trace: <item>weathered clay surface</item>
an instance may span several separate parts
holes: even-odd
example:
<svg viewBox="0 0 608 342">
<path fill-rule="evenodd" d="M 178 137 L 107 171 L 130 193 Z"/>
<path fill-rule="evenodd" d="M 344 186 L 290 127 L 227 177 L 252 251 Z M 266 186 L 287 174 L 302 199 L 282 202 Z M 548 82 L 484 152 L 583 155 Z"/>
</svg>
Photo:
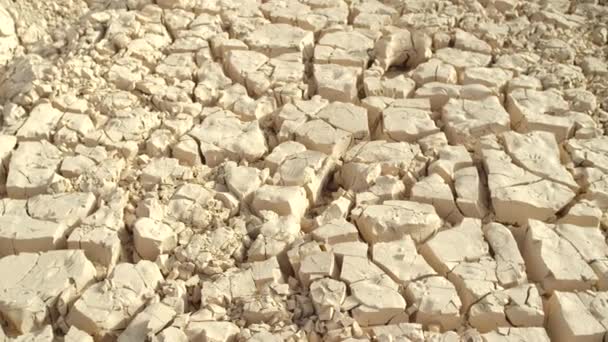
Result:
<svg viewBox="0 0 608 342">
<path fill-rule="evenodd" d="M 0 342 L 141 342 L 527 341 L 605 341 L 608 329 L 608 215 L 608 3 L 603 0 L 439 0 L 427 1 L 367 0 L 0 0 Z"/>
</svg>

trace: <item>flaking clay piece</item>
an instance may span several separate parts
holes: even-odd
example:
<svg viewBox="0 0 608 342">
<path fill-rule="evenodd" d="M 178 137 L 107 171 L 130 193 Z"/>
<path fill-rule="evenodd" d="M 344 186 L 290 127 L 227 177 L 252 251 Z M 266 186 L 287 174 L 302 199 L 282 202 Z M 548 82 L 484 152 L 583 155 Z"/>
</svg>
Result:
<svg viewBox="0 0 608 342">
<path fill-rule="evenodd" d="M 465 1 L 331 0 L 54 0 L 0 0 L 0 272 L 0 342 L 157 342 L 514 341 L 604 341 L 608 327 L 608 109 L 608 4 L 604 1 L 469 0 Z"/>
</svg>

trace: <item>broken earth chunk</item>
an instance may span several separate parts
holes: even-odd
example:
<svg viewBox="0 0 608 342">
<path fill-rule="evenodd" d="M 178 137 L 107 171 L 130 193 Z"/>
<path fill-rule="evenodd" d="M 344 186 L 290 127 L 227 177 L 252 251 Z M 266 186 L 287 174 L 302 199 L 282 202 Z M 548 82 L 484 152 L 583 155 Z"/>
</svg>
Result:
<svg viewBox="0 0 608 342">
<path fill-rule="evenodd" d="M 71 327 L 70 327 L 67 333 L 64 338 L 64 342 L 94 342 L 93 337 L 88 334 L 85 332 L 73 326 Z"/>
<path fill-rule="evenodd" d="M 228 190 L 240 200 L 246 199 L 252 193 L 260 187 L 264 183 L 266 175 L 256 168 L 243 166 L 237 166 L 235 162 L 227 162 L 224 166 L 224 177 Z"/>
<path fill-rule="evenodd" d="M 171 322 L 176 313 L 173 309 L 161 303 L 155 303 L 148 306 L 134 318 L 123 332 L 119 335 L 117 340 L 118 342 L 141 341 L 155 335 L 162 330 L 165 326 Z"/>
<path fill-rule="evenodd" d="M 17 136 L 20 141 L 31 140 L 51 140 L 51 134 L 55 129 L 64 112 L 62 112 L 56 109 L 49 103 L 42 103 L 32 109 L 28 118 L 17 132 Z"/>
<path fill-rule="evenodd" d="M 382 111 L 380 126 L 378 129 L 381 137 L 391 141 L 403 141 L 413 143 L 425 137 L 439 132 L 440 130 L 433 120 L 433 114 L 430 110 L 430 105 L 424 109 L 413 107 L 408 107 L 409 104 L 402 101 L 395 101 L 387 108 Z"/>
<path fill-rule="evenodd" d="M 453 65 L 457 69 L 463 69 L 473 67 L 484 67 L 490 64 L 492 58 L 488 54 L 470 51 L 461 50 L 454 48 L 446 47 L 436 51 L 434 57 L 448 64 Z"/>
<path fill-rule="evenodd" d="M 6 183 L 6 190 L 10 198 L 27 198 L 39 194 L 45 193 L 53 183 L 59 182 L 62 177 L 56 173 L 62 158 L 62 152 L 46 140 L 32 142 L 22 142 L 13 153 L 9 165 L 9 170 Z"/>
<path fill-rule="evenodd" d="M 473 167 L 473 162 L 472 157 L 465 147 L 460 145 L 456 146 L 446 145 L 441 148 L 438 152 L 439 155 L 437 160 L 430 164 L 428 170 L 430 174 L 437 173 L 443 178 L 446 183 L 451 184 L 454 180 L 456 178 L 455 173 L 464 168 Z"/>
<path fill-rule="evenodd" d="M 292 215 L 297 218 L 303 217 L 308 207 L 308 200 L 304 188 L 297 186 L 282 186 L 264 185 L 254 192 L 251 206 L 258 213 L 264 210 L 272 211 L 282 216 Z"/>
<path fill-rule="evenodd" d="M 29 215 L 33 218 L 67 224 L 68 227 L 72 227 L 78 224 L 95 209 L 96 197 L 91 193 L 75 192 L 73 193 L 64 193 L 49 195 L 40 195 L 29 198 L 27 204 L 27 208 Z"/>
<path fill-rule="evenodd" d="M 410 282 L 429 276 L 437 274 L 433 269 L 417 251 L 414 241 L 408 234 L 403 239 L 390 242 L 383 242 L 374 244 L 372 248 L 372 257 L 374 262 L 381 268 L 396 282 L 405 286 Z"/>
<path fill-rule="evenodd" d="M 458 75 L 456 69 L 452 65 L 445 63 L 437 59 L 433 58 L 428 61 L 417 66 L 413 72 L 412 77 L 416 82 L 419 87 L 427 83 L 434 82 L 455 84 L 457 83 Z"/>
<path fill-rule="evenodd" d="M 416 160 L 421 153 L 420 148 L 416 145 L 403 142 L 389 142 L 378 140 L 379 141 L 361 142 L 354 146 L 348 151 L 344 157 L 344 162 L 339 173 L 340 184 L 347 189 L 355 191 L 362 191 L 374 184 L 376 179 L 383 175 L 390 175 L 397 176 L 408 171 L 416 173 L 424 166 Z"/>
<path fill-rule="evenodd" d="M 442 110 L 442 120 L 446 127 L 446 135 L 450 143 L 454 145 L 464 144 L 467 148 L 472 149 L 475 143 L 475 139 L 484 135 L 501 133 L 510 129 L 510 119 L 509 115 L 502 105 L 497 97 L 488 97 L 479 101 L 463 99 L 459 100 L 455 99 L 450 99 Z"/>
<path fill-rule="evenodd" d="M 334 64 L 344 66 L 349 66 L 363 68 L 367 67 L 369 58 L 368 51 L 372 49 L 374 44 L 373 40 L 356 30 L 350 31 L 336 31 L 325 34 L 320 38 L 314 49 L 314 62 L 321 64 Z"/>
<path fill-rule="evenodd" d="M 374 262 L 365 257 L 354 256 L 350 255 L 344 255 L 342 259 L 341 270 L 339 279 L 350 285 L 362 281 L 372 281 L 384 284 L 390 287 L 396 287 L 395 283 L 386 275 L 382 269 L 377 266 Z"/>
<path fill-rule="evenodd" d="M 313 33 L 287 24 L 278 23 L 274 24 L 264 25 L 252 31 L 244 40 L 244 41 L 251 49 L 265 54 L 270 57 L 276 57 L 288 53 L 297 53 L 301 61 L 306 61 L 312 56 L 314 41 L 314 37 Z"/>
<path fill-rule="evenodd" d="M 191 320 L 185 328 L 185 333 L 189 341 L 200 339 L 201 340 L 206 341 L 229 342 L 235 339 L 240 330 L 238 326 L 230 322 L 199 321 Z"/>
<path fill-rule="evenodd" d="M 342 282 L 327 278 L 324 278 L 313 282 L 310 287 L 311 298 L 315 307 L 315 311 L 321 320 L 331 320 L 335 312 L 339 310 L 346 296 L 346 285 Z"/>
<path fill-rule="evenodd" d="M 488 194 L 486 186 L 482 182 L 479 169 L 476 167 L 466 167 L 456 171 L 454 174 L 454 186 L 457 197 L 456 200 L 456 204 L 464 217 L 484 218 L 489 212 L 488 205 Z"/>
<path fill-rule="evenodd" d="M 9 216 L 0 216 L 0 256 L 23 253 L 24 252 L 43 252 L 56 249 L 62 249 L 66 247 L 66 235 L 69 227 L 64 224 L 34 219 L 27 216 Z"/>
<path fill-rule="evenodd" d="M 200 150 L 205 160 L 205 164 L 210 167 L 214 167 L 218 165 L 223 161 L 227 159 L 235 161 L 247 160 L 249 162 L 253 162 L 262 157 L 267 151 L 266 141 L 257 121 L 245 122 L 241 121 L 235 114 L 221 111 L 207 116 L 200 125 L 195 126 L 189 134 L 199 142 L 200 146 Z"/>
<path fill-rule="evenodd" d="M 556 291 L 568 291 L 589 289 L 598 282 L 598 278 L 593 270 L 569 241 L 557 234 L 552 226 L 536 220 L 529 220 L 524 243 L 523 254 L 530 280 L 540 283 L 545 290 L 551 292 Z"/>
<path fill-rule="evenodd" d="M 263 261 L 273 256 L 282 255 L 299 234 L 300 230 L 300 219 L 290 215 L 278 217 L 270 220 L 261 225 L 259 229 L 259 234 L 252 244 L 247 253 L 249 261 Z M 319 251 L 321 250 L 314 244 Z"/>
<path fill-rule="evenodd" d="M 488 245 L 484 239 L 480 219 L 465 218 L 459 225 L 447 230 L 442 231 L 422 245 L 419 251 L 436 271 L 440 274 L 444 276 L 460 263 L 466 261 L 476 261 L 488 254 L 489 249 Z M 446 245 L 459 246 L 459 248 L 453 248 L 447 249 L 443 247 Z"/>
<path fill-rule="evenodd" d="M 396 338 L 394 339 L 402 338 L 413 341 L 424 341 L 425 337 L 424 338 L 423 325 L 416 323 L 398 323 L 396 324 L 392 324 L 379 326 L 375 326 L 371 328 L 373 337 L 374 335 L 378 340 L 382 340 L 388 338 Z"/>
<path fill-rule="evenodd" d="M 332 101 L 336 101 L 350 103 L 358 103 L 358 88 L 359 68 L 343 66 L 334 64 L 314 64 L 314 86 L 317 94 L 326 99 Z"/>
<path fill-rule="evenodd" d="M 569 109 L 568 102 L 564 99 L 560 93 L 552 89 L 541 91 L 530 89 L 516 89 L 507 95 L 505 107 L 511 118 L 511 122 L 515 131 L 525 133 L 535 130 L 544 131 L 554 134 L 559 143 L 571 137 L 573 133 L 575 122 L 574 120 L 565 115 Z"/>
<path fill-rule="evenodd" d="M 469 313 L 469 323 L 478 330 L 483 333 L 489 332 L 499 327 L 508 327 L 512 325 L 519 327 L 543 327 L 545 316 L 542 299 L 538 290 L 534 285 L 526 284 L 520 286 L 505 290 L 494 292 L 486 296 L 471 306 Z"/>
<path fill-rule="evenodd" d="M 87 289 L 74 304 L 67 318 L 67 322 L 88 333 L 98 339 L 108 338 L 127 326 L 129 322 L 138 311 L 144 307 L 147 301 L 154 293 L 163 278 L 157 266 L 152 262 L 144 260 L 135 264 L 123 263 L 116 266 L 106 281 L 97 283 Z"/>
<path fill-rule="evenodd" d="M 543 178 L 562 184 L 571 188 L 575 191 L 578 189 L 578 185 L 575 181 L 571 173 L 562 165 L 559 145 L 555 138 L 551 133 L 539 131 L 535 131 L 525 134 L 521 134 L 514 132 L 506 132 L 502 135 L 505 145 L 505 149 L 512 159 L 514 163 L 535 174 Z"/>
<path fill-rule="evenodd" d="M 458 223 L 462 220 L 463 216 L 457 206 L 450 186 L 446 184 L 440 175 L 435 173 L 415 183 L 411 190 L 410 199 L 418 202 L 432 204 L 438 215 L 442 218 L 454 224 Z"/>
<path fill-rule="evenodd" d="M 177 235 L 173 229 L 168 225 L 162 222 L 159 222 L 149 218 L 140 218 L 134 223 L 133 232 L 135 249 L 141 258 L 153 261 L 161 254 L 172 251 L 177 245 Z"/>
<path fill-rule="evenodd" d="M 426 328 L 434 325 L 439 326 L 442 331 L 452 330 L 458 327 L 461 323 L 460 310 L 462 305 L 455 288 L 453 284 L 443 277 L 436 276 L 432 276 L 411 282 L 405 289 L 405 296 L 409 304 L 411 304 L 415 322 L 420 323 Z"/>
<path fill-rule="evenodd" d="M 552 341 L 547 334 L 544 328 L 514 328 L 516 327 L 503 328 L 501 327 L 494 331 L 486 333 L 481 335 L 484 341 L 491 342 L 508 342 L 531 341 L 547 342 Z"/>
<path fill-rule="evenodd" d="M 602 340 L 606 330 L 604 310 L 595 311 L 604 305 L 600 304 L 597 308 L 594 306 L 600 303 L 587 303 L 585 296 L 580 296 L 576 293 L 555 291 L 549 300 L 547 306 L 547 330 L 550 337 L 554 340 L 560 342 L 579 340 L 598 341 Z M 599 300 L 606 300 L 606 292 L 598 294 Z"/>
<path fill-rule="evenodd" d="M 332 158 L 320 152 L 314 151 L 307 151 L 287 156 L 277 171 L 278 184 L 288 186 L 302 186 L 306 190 L 307 196 L 311 206 L 317 204 L 322 198 L 322 192 L 328 182 L 330 177 L 336 166 L 336 161 Z"/>
<path fill-rule="evenodd" d="M 327 244 L 333 245 L 339 243 L 346 242 L 359 241 L 359 234 L 357 228 L 351 223 L 342 219 L 340 220 L 333 220 L 313 230 L 311 234 L 314 240 Z"/>
<path fill-rule="evenodd" d="M 79 250 L 63 250 L 41 253 L 25 253 L 0 259 L 0 270 L 4 271 L 5 276 L 0 283 L 0 311 L 11 327 L 22 333 L 30 332 L 43 327 L 43 324 L 57 320 L 57 314 L 66 315 L 69 308 L 82 292 L 95 281 L 96 270 L 92 263 L 88 261 L 83 252 Z"/>
<path fill-rule="evenodd" d="M 371 205 L 363 208 L 362 212 L 355 219 L 359 230 L 365 241 L 371 244 L 379 242 L 387 242 L 400 239 L 407 235 L 411 236 L 413 240 L 418 243 L 424 241 L 436 232 L 442 224 L 442 222 L 432 205 L 408 201 L 386 201 L 380 205 Z"/>
<path fill-rule="evenodd" d="M 484 167 L 488 175 L 488 185 L 492 203 L 496 216 L 495 220 L 502 223 L 515 223 L 524 225 L 528 219 L 533 219 L 546 221 L 554 217 L 556 213 L 567 205 L 575 196 L 575 192 L 570 188 L 559 183 L 544 179 L 512 163 L 511 159 L 504 151 L 488 150 L 481 151 L 484 156 Z"/>
<path fill-rule="evenodd" d="M 569 224 L 557 224 L 554 231 L 563 238 L 571 243 L 574 248 L 578 251 L 583 259 L 594 271 L 598 277 L 598 281 L 597 285 L 600 290 L 606 290 L 608 287 L 608 246 L 600 229 L 595 227 L 586 227 Z"/>
<path fill-rule="evenodd" d="M 352 311 L 353 318 L 362 326 L 369 326 L 386 324 L 393 319 L 398 319 L 400 316 L 405 315 L 406 301 L 396 290 L 369 280 L 365 280 L 350 285 L 351 293 L 358 305 Z"/>
<path fill-rule="evenodd" d="M 298 272 L 298 276 L 302 284 L 305 288 L 309 287 L 310 283 L 316 279 L 326 277 L 333 277 L 337 271 L 335 263 L 335 256 L 329 252 L 320 252 L 318 253 L 311 254 L 303 258 L 300 264 Z"/>
<path fill-rule="evenodd" d="M 493 253 L 494 258 L 496 261 L 496 275 L 499 282 L 503 287 L 507 287 L 524 284 L 527 280 L 526 270 L 524 260 L 521 255 L 516 241 L 509 229 L 503 225 L 498 223 L 491 223 L 483 226 L 483 233 Z"/>
</svg>

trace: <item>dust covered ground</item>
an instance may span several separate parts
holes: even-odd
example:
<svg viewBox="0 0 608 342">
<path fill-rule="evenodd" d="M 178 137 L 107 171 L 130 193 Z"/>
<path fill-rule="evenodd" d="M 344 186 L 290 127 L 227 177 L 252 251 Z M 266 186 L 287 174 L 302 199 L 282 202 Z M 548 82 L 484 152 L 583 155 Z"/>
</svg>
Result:
<svg viewBox="0 0 608 342">
<path fill-rule="evenodd" d="M 331 341 L 605 341 L 608 329 L 608 136 L 608 3 L 604 0 L 89 0 L 0 0 L 0 341 L 42 342 Z"/>
</svg>

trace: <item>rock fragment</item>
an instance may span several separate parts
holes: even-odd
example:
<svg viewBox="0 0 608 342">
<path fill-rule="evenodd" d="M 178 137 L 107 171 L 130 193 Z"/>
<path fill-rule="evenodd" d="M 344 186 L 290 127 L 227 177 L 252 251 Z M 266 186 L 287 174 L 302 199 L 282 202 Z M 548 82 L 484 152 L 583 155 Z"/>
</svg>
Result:
<svg viewBox="0 0 608 342">
<path fill-rule="evenodd" d="M 82 222 L 83 219 L 93 212 L 96 204 L 96 197 L 92 193 L 76 192 L 71 193 L 64 193 L 49 195 L 40 195 L 29 198 L 27 202 L 27 209 L 29 214 L 32 218 L 50 221 L 58 223 L 63 223 L 69 227 L 73 227 Z"/>
<path fill-rule="evenodd" d="M 569 108 L 568 104 L 561 94 L 553 89 L 541 91 L 530 89 L 516 89 L 507 95 L 506 103 L 505 107 L 510 116 L 514 130 L 524 133 L 534 130 L 546 131 L 554 134 L 556 138 L 560 142 L 569 138 L 573 135 L 574 123 L 566 114 Z"/>
<path fill-rule="evenodd" d="M 446 47 L 436 51 L 434 56 L 440 60 L 448 64 L 453 65 L 457 69 L 462 69 L 470 67 L 485 67 L 489 65 L 491 61 L 491 56 L 484 53 L 480 53 L 478 52 L 461 50 L 456 48 Z"/>
<path fill-rule="evenodd" d="M 412 75 L 413 78 L 418 86 L 421 86 L 427 83 L 434 82 L 443 83 L 456 84 L 458 80 L 458 75 L 456 70 L 453 66 L 438 59 L 433 58 L 417 66 Z"/>
<path fill-rule="evenodd" d="M 457 146 L 447 145 L 438 150 L 438 159 L 433 162 L 429 165 L 428 172 L 431 174 L 437 173 L 443 178 L 445 182 L 450 184 L 454 181 L 456 176 L 455 173 L 461 169 L 471 167 L 473 166 L 473 161 L 470 154 L 464 146 Z"/>
<path fill-rule="evenodd" d="M 72 326 L 68 331 L 64 338 L 65 342 L 94 342 L 93 337 L 88 334 L 85 332 L 77 328 Z"/>
<path fill-rule="evenodd" d="M 279 130 L 278 137 L 281 141 L 292 139 L 304 145 L 307 149 L 318 151 L 333 157 L 341 157 L 354 140 L 369 140 L 370 134 L 367 122 L 367 112 L 365 108 L 347 103 L 336 102 L 330 103 L 318 96 L 314 96 L 309 101 L 298 101 L 284 106 L 275 118 L 275 124 Z"/>
<path fill-rule="evenodd" d="M 514 132 L 505 132 L 502 136 L 504 140 L 506 152 L 510 155 L 513 161 L 525 169 L 543 178 L 562 184 L 571 188 L 576 191 L 578 186 L 572 175 L 562 164 L 560 151 L 557 140 L 551 133 L 536 131 L 525 134 L 521 134 Z"/>
</svg>

